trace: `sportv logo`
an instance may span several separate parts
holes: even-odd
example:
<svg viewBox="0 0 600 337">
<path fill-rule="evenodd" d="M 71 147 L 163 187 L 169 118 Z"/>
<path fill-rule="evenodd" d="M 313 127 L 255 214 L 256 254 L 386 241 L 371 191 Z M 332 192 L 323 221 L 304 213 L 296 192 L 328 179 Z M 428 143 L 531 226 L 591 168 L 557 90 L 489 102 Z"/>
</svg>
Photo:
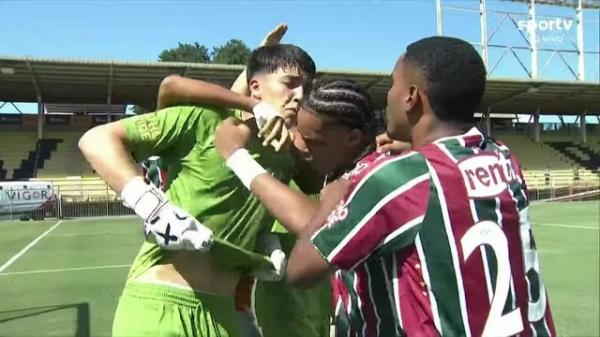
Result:
<svg viewBox="0 0 600 337">
<path fill-rule="evenodd" d="M 522 31 L 524 30 L 531 31 L 539 30 L 540 31 L 568 31 L 572 28 L 573 24 L 573 20 L 564 19 L 560 18 L 556 18 L 553 20 L 518 20 L 517 23 L 518 29 Z"/>
</svg>

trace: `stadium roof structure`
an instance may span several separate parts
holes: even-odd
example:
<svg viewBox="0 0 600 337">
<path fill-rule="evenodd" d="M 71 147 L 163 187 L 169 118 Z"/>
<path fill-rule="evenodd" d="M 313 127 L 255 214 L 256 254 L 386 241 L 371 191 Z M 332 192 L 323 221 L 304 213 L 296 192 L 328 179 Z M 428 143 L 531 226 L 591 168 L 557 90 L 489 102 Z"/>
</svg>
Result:
<svg viewBox="0 0 600 337">
<path fill-rule="evenodd" d="M 166 75 L 177 74 L 192 78 L 201 79 L 229 87 L 242 69 L 242 66 L 191 63 L 102 61 L 90 60 L 63 60 L 14 57 L 0 57 L 0 101 L 15 102 L 26 102 L 96 104 L 128 104 L 151 105 L 155 100 L 159 83 Z M 592 82 L 489 78 L 481 110 L 502 113 L 530 113 L 576 115 L 584 111 L 588 114 L 600 114 L 600 84 Z M 371 93 L 376 109 L 385 108 L 387 92 L 391 84 L 390 74 L 352 71 L 335 71 L 323 70 L 318 72 L 318 77 L 339 77 L 356 81 L 365 87 Z"/>
<path fill-rule="evenodd" d="M 543 5 L 551 5 L 576 8 L 578 7 L 580 0 L 536 0 L 535 3 Z M 600 8 L 600 1 L 596 0 L 581 0 L 581 7 L 584 8 L 596 9 Z M 531 3 L 531 0 L 509 0 L 515 2 L 527 3 Z"/>
</svg>

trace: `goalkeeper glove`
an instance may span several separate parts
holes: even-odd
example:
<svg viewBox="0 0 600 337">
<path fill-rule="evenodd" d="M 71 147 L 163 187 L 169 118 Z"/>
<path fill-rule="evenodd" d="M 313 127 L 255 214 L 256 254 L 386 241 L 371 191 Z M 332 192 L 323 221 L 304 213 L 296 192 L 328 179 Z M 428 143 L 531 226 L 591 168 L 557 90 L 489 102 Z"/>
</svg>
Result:
<svg viewBox="0 0 600 337">
<path fill-rule="evenodd" d="M 211 247 L 213 242 L 211 230 L 203 225 L 185 211 L 171 204 L 166 197 L 164 193 L 154 186 L 145 183 L 141 177 L 135 177 L 126 183 L 121 193 L 121 197 L 125 206 L 134 210 L 136 214 L 144 220 L 144 231 L 147 240 L 157 243 L 161 247 L 167 250 L 192 250 L 207 251 Z"/>
</svg>

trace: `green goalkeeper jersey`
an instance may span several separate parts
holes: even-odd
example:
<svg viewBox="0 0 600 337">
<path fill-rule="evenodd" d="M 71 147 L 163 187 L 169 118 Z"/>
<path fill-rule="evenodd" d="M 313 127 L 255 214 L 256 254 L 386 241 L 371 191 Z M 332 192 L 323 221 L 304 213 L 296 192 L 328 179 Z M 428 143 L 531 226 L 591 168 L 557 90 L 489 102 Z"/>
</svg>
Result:
<svg viewBox="0 0 600 337">
<path fill-rule="evenodd" d="M 224 250 L 212 249 L 210 254 L 214 255 L 223 268 L 246 273 L 249 269 L 241 269 L 239 265 L 242 255 L 252 256 L 259 232 L 270 229 L 274 219 L 255 197 L 241 183 L 235 174 L 225 166 L 225 162 L 216 150 L 214 144 L 214 131 L 221 121 L 233 114 L 230 110 L 201 106 L 177 106 L 125 119 L 121 121 L 125 127 L 130 147 L 136 160 L 141 161 L 152 155 L 160 156 L 166 165 L 168 175 L 166 185 L 166 193 L 170 201 L 188 212 L 203 224 L 211 229 L 216 240 L 225 241 L 235 248 L 225 251 L 235 253 L 234 257 L 221 256 Z M 268 171 L 281 181 L 288 182 L 294 173 L 294 161 L 288 153 L 276 153 L 270 148 L 262 146 L 257 138 L 251 138 L 246 147 L 256 160 Z M 165 256 L 176 252 L 161 250 L 157 244 L 145 242 L 137 256 L 130 271 L 130 277 L 136 277 L 158 262 Z"/>
</svg>

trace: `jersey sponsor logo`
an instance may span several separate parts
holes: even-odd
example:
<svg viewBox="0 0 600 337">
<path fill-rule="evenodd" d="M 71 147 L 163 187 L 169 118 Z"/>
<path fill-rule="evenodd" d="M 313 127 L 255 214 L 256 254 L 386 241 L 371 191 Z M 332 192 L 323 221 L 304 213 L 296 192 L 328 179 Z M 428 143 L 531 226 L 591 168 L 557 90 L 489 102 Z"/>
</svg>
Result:
<svg viewBox="0 0 600 337">
<path fill-rule="evenodd" d="M 336 207 L 328 217 L 325 225 L 329 230 L 336 223 L 343 220 L 347 217 L 348 213 L 348 211 L 347 206 L 343 200 L 336 206 Z"/>
<path fill-rule="evenodd" d="M 348 179 L 354 176 L 356 176 L 358 175 L 366 169 L 369 165 L 370 164 L 360 161 L 362 162 L 358 162 L 353 169 L 349 171 L 342 175 L 341 179 Z"/>
<path fill-rule="evenodd" d="M 149 141 L 157 139 L 160 137 L 160 127 L 157 119 L 153 114 L 149 114 L 135 121 L 135 126 L 140 134 L 143 141 Z"/>
<path fill-rule="evenodd" d="M 489 198 L 498 196 L 508 187 L 508 183 L 516 180 L 517 176 L 512 166 L 511 161 L 498 153 L 492 152 L 481 152 L 481 153 L 462 160 L 457 164 L 462 174 L 468 194 L 469 198 Z"/>
</svg>

